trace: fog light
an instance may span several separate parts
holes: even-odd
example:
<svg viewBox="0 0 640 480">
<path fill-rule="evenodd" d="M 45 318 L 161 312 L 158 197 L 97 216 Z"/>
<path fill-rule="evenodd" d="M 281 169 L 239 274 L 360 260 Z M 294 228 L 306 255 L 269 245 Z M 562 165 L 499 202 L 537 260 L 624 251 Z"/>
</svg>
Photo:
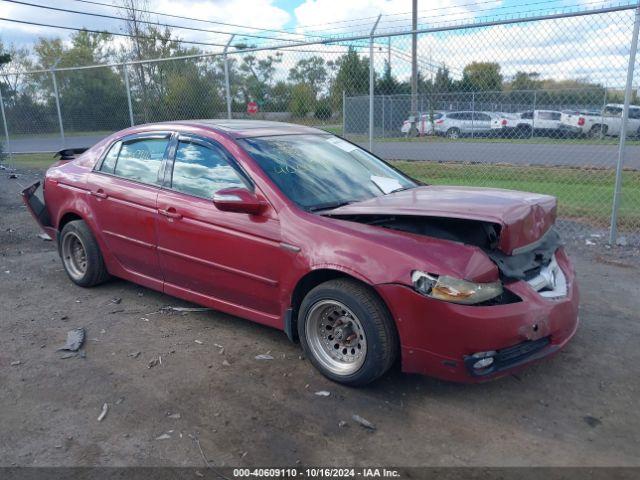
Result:
<svg viewBox="0 0 640 480">
<path fill-rule="evenodd" d="M 477 358 L 478 360 L 473 363 L 473 368 L 478 370 L 486 368 L 490 366 L 494 363 L 494 358 L 493 358 L 496 353 L 495 351 L 489 351 L 485 352 L 479 352 L 472 355 L 473 359 Z"/>
<path fill-rule="evenodd" d="M 473 368 L 476 369 L 482 369 L 487 367 L 493 364 L 494 360 L 492 357 L 488 357 L 479 360 L 473 364 Z"/>
</svg>

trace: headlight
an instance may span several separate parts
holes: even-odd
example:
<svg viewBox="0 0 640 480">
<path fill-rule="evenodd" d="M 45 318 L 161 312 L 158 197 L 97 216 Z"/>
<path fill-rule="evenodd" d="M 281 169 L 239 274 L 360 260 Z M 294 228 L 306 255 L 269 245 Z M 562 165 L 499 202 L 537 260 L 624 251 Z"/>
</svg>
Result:
<svg viewBox="0 0 640 480">
<path fill-rule="evenodd" d="M 433 275 L 420 271 L 413 271 L 411 279 L 415 289 L 421 293 L 436 299 L 455 303 L 468 305 L 480 303 L 498 296 L 503 293 L 502 283 L 499 281 L 488 283 L 476 283 L 447 276 L 441 276 Z"/>
</svg>

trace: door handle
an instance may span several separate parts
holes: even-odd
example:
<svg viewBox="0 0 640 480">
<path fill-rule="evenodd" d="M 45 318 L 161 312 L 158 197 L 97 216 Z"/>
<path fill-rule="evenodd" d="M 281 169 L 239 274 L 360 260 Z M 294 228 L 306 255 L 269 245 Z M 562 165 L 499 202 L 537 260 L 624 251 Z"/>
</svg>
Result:
<svg viewBox="0 0 640 480">
<path fill-rule="evenodd" d="M 90 192 L 92 196 L 94 196 L 98 198 L 104 199 L 108 198 L 108 194 L 107 194 L 103 191 L 105 190 L 99 189 L 96 191 L 92 191 Z"/>
<path fill-rule="evenodd" d="M 174 219 L 180 219 L 183 217 L 182 214 L 178 213 L 173 207 L 171 207 L 167 209 L 158 209 L 158 213 L 169 218 Z"/>
</svg>

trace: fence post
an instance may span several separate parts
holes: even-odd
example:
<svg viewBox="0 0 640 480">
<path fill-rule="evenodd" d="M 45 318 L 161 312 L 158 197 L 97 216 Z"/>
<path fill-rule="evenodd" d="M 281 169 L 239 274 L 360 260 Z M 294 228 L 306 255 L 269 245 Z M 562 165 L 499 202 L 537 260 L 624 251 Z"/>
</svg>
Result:
<svg viewBox="0 0 640 480">
<path fill-rule="evenodd" d="M 6 140 L 7 150 L 8 155 L 11 162 L 12 160 L 12 152 L 10 146 L 10 141 L 9 137 L 7 121 L 5 111 L 3 98 L 2 94 L 2 90 L 0 87 L 0 111 L 4 127 L 4 132 Z"/>
<path fill-rule="evenodd" d="M 471 111 L 472 109 L 471 128 L 471 135 L 473 139 L 475 136 L 475 92 L 472 92 L 472 101 L 471 105 L 472 105 Z"/>
<path fill-rule="evenodd" d="M 228 62 L 228 57 L 227 52 L 229 47 L 235 36 L 235 34 L 232 34 L 224 48 L 223 53 L 224 67 L 225 83 L 225 87 L 227 110 L 227 118 L 230 119 L 232 118 L 232 114 L 231 110 L 232 108 L 230 88 L 230 84 Z"/>
<path fill-rule="evenodd" d="M 56 105 L 58 119 L 60 132 L 62 143 L 63 148 L 65 144 L 65 138 L 60 105 L 59 95 L 56 77 L 54 69 L 51 69 L 50 72 L 52 76 Z"/>
<path fill-rule="evenodd" d="M 346 107 L 345 109 L 346 93 L 344 89 L 343 88 L 342 97 L 342 136 L 344 137 L 346 134 L 346 122 L 345 115 Z"/>
<path fill-rule="evenodd" d="M 535 126 L 535 122 L 537 98 L 537 92 L 535 89 L 533 92 L 533 101 L 532 120 L 530 138 L 534 137 Z"/>
<path fill-rule="evenodd" d="M 633 79 L 639 32 L 640 28 L 640 1 L 638 3 L 635 14 L 628 66 L 624 98 L 624 104 L 621 121 L 621 127 L 619 141 L 618 158 L 617 162 L 611 219 L 609 244 L 615 244 L 617 237 L 617 219 L 620 200 L 620 194 L 622 178 L 622 174 L 626 145 L 626 134 Z"/>
<path fill-rule="evenodd" d="M 374 129 L 373 125 L 374 117 L 374 75 L 375 71 L 374 62 L 374 34 L 381 17 L 381 13 L 376 20 L 370 33 L 369 52 L 369 124 L 369 151 L 373 152 L 373 137 Z"/>
<path fill-rule="evenodd" d="M 123 73 L 125 82 L 125 86 L 127 95 L 128 109 L 129 113 L 130 125 L 133 126 L 135 125 L 132 107 L 130 84 L 127 65 L 126 62 L 123 66 Z"/>
</svg>

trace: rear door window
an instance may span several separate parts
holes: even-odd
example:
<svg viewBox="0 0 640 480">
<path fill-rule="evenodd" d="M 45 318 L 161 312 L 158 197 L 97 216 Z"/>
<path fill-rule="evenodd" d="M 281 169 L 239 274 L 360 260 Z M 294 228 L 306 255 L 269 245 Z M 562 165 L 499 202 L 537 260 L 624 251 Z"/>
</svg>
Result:
<svg viewBox="0 0 640 480">
<path fill-rule="evenodd" d="M 114 172 L 115 166 L 122 143 L 119 141 L 112 145 L 112 146 L 107 154 L 104 159 L 100 167 L 100 171 L 111 174 L 115 173 Z"/>
<path fill-rule="evenodd" d="M 142 138 L 123 142 L 118 155 L 113 174 L 121 177 L 148 184 L 160 184 L 158 176 L 165 154 L 169 142 L 169 138 L 157 138 Z"/>
</svg>

